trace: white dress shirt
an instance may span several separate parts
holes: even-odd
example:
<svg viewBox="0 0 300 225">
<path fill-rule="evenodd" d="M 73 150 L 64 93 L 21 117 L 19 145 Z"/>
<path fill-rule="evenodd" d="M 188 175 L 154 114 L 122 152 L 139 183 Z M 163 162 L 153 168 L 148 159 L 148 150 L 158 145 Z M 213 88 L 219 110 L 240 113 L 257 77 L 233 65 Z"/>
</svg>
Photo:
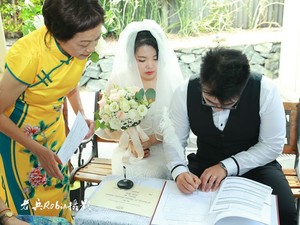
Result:
<svg viewBox="0 0 300 225">
<path fill-rule="evenodd" d="M 286 128 L 286 123 L 283 105 L 278 91 L 276 87 L 269 78 L 263 76 L 261 82 L 260 105 L 259 115 L 261 120 L 258 141 L 259 142 L 245 151 L 240 152 L 233 156 L 237 161 L 239 165 L 239 175 L 241 175 L 252 169 L 266 164 L 276 159 L 282 152 L 285 140 Z M 167 166 L 172 173 L 172 176 L 174 180 L 180 173 L 188 171 L 187 167 L 177 165 L 185 165 L 186 163 L 184 159 L 180 156 L 180 152 L 185 152 L 185 148 L 187 145 L 190 129 L 189 121 L 187 111 L 187 95 L 188 79 L 176 89 L 169 110 L 171 120 L 173 124 L 177 137 L 180 143 L 179 146 L 175 144 L 177 141 L 164 141 L 164 148 L 167 161 Z M 213 118 L 215 126 L 221 131 L 225 128 L 230 112 L 230 110 L 217 111 L 213 110 Z M 233 175 L 237 175 L 237 166 L 232 158 L 227 158 L 222 161 L 227 168 L 228 176 Z M 245 127 L 240 127 L 240 129 L 248 129 Z M 202 104 L 201 98 L 198 104 Z"/>
</svg>

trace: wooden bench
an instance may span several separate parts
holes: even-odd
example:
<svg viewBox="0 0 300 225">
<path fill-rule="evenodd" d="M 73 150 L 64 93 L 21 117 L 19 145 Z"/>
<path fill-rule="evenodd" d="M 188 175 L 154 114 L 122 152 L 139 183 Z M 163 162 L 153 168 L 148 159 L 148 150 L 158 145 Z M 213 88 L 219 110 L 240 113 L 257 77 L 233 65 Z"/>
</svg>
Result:
<svg viewBox="0 0 300 225">
<path fill-rule="evenodd" d="M 78 148 L 78 168 L 73 169 L 70 175 L 70 183 L 72 184 L 76 181 L 80 181 L 80 195 L 77 200 L 80 202 L 84 199 L 84 195 L 86 187 L 92 186 L 94 184 L 99 184 L 106 176 L 111 174 L 111 159 L 104 158 L 100 155 L 98 155 L 98 142 L 109 142 L 114 143 L 114 142 L 106 140 L 100 138 L 94 134 L 91 139 L 83 141 Z M 89 157 L 85 162 L 82 158 L 82 152 L 88 144 L 92 144 L 92 150 Z M 98 111 L 98 102 L 101 97 L 101 91 L 95 93 L 94 112 Z M 100 151 L 101 154 L 101 148 Z"/>
<path fill-rule="evenodd" d="M 299 201 L 298 200 L 300 197 L 300 187 L 299 176 L 300 174 L 297 174 L 298 166 L 298 162 L 300 146 L 300 140 L 299 136 L 300 132 L 300 102 L 296 103 L 284 102 L 284 106 L 287 120 L 286 123 L 286 132 L 287 142 L 284 147 L 283 152 L 285 154 L 295 154 L 296 158 L 294 165 L 294 169 L 283 169 L 283 171 L 289 183 L 291 189 L 295 198 L 297 201 L 297 205 L 299 205 Z"/>
</svg>

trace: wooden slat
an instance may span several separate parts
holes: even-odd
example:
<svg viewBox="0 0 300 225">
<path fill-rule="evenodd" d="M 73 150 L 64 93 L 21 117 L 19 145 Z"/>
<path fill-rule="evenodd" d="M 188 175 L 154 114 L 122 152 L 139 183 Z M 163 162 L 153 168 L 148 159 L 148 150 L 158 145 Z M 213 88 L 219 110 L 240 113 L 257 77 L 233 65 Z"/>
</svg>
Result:
<svg viewBox="0 0 300 225">
<path fill-rule="evenodd" d="M 291 188 L 300 188 L 300 183 L 297 177 L 298 176 L 289 176 L 285 177 L 287 178 L 289 185 Z"/>
<path fill-rule="evenodd" d="M 95 170 L 104 169 L 108 171 L 111 171 L 112 167 L 111 165 L 107 164 L 99 164 L 91 163 L 89 164 L 82 168 L 82 169 Z"/>
<path fill-rule="evenodd" d="M 91 161 L 91 163 L 93 163 L 106 164 L 111 165 L 111 159 L 101 158 L 93 158 Z"/>
<path fill-rule="evenodd" d="M 91 174 L 87 173 L 77 172 L 75 176 L 74 177 L 75 180 L 87 182 L 100 183 L 106 176 L 105 174 L 105 176 L 97 174 Z"/>
<path fill-rule="evenodd" d="M 111 169 L 101 168 L 89 167 L 86 167 L 82 168 L 79 172 L 89 173 L 91 174 L 95 174 L 104 175 L 111 174 Z"/>
<path fill-rule="evenodd" d="M 298 175 L 297 174 L 295 169 L 283 169 L 283 171 L 284 175 L 288 176 L 289 175 L 294 176 Z"/>
<path fill-rule="evenodd" d="M 294 198 L 300 198 L 300 188 L 291 188 Z"/>
<path fill-rule="evenodd" d="M 77 180 L 81 181 L 90 182 L 100 183 L 104 177 L 111 174 L 111 159 L 97 158 L 95 158 L 91 160 L 91 162 L 84 167 L 78 170 L 79 171 L 75 174 L 74 179 Z"/>
</svg>

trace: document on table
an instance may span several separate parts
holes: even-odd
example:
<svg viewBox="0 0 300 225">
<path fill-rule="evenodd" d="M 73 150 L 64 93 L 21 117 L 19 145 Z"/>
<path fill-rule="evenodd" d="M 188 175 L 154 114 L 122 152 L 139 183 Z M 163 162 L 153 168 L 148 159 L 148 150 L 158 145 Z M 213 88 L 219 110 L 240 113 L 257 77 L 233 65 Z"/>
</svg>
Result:
<svg viewBox="0 0 300 225">
<path fill-rule="evenodd" d="M 158 206 L 156 210 L 153 218 L 151 224 L 156 225 L 177 225 L 181 224 L 188 225 L 209 225 L 213 224 L 213 218 L 209 213 L 210 206 L 212 205 L 216 192 L 203 192 L 198 190 L 191 194 L 185 194 L 180 191 L 174 181 L 167 181 L 162 195 Z"/>
<path fill-rule="evenodd" d="M 227 177 L 229 178 L 225 179 L 219 190 L 214 202 L 210 210 L 210 213 L 216 213 L 217 215 L 216 220 L 226 217 L 234 218 L 239 217 L 243 218 L 245 220 L 253 220 L 257 223 L 252 224 L 270 224 L 271 218 L 271 196 L 272 188 L 249 179 L 232 177 Z"/>
<path fill-rule="evenodd" d="M 104 183 L 100 184 L 99 190 L 98 188 L 93 195 L 92 199 L 90 199 L 89 204 L 96 206 L 107 208 L 120 211 L 125 212 L 131 213 L 148 217 L 152 217 L 160 197 L 165 181 L 157 179 L 155 180 L 150 179 L 151 183 L 147 183 L 143 184 L 143 182 L 139 183 L 135 183 L 131 189 L 122 189 L 118 188 L 117 184 L 118 180 L 109 180 Z"/>
<path fill-rule="evenodd" d="M 198 190 L 189 195 L 181 193 L 178 189 L 174 181 L 167 181 L 158 205 L 153 217 L 151 224 L 156 225 L 177 225 L 181 224 L 190 225 L 248 225 L 273 225 L 278 224 L 277 206 L 276 201 L 276 196 L 271 195 L 272 190 L 270 187 L 248 179 L 240 177 L 228 177 L 222 182 L 221 186 L 217 192 L 203 192 Z"/>
<path fill-rule="evenodd" d="M 68 161 L 74 153 L 88 132 L 89 128 L 81 113 L 79 111 L 78 113 L 75 120 L 71 130 L 70 131 L 65 141 L 57 154 L 63 164 L 67 163 Z"/>
</svg>

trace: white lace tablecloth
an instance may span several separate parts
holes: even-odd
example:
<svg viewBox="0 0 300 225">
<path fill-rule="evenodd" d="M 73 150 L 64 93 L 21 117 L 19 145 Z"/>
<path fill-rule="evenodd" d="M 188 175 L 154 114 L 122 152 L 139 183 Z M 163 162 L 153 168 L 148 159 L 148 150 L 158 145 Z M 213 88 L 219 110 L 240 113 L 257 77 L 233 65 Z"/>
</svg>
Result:
<svg viewBox="0 0 300 225">
<path fill-rule="evenodd" d="M 101 207 L 94 206 L 89 204 L 88 206 L 81 208 L 77 213 L 74 219 L 75 225 L 132 225 L 149 225 L 151 221 L 151 218 L 134 214 L 118 211 Z M 107 181 L 113 179 L 123 179 L 122 177 L 112 176 L 108 176 L 103 180 L 95 191 L 91 196 L 90 199 L 94 197 L 93 196 L 101 186 Z M 141 179 L 135 178 L 136 179 L 130 179 L 135 183 L 139 183 Z"/>
</svg>

